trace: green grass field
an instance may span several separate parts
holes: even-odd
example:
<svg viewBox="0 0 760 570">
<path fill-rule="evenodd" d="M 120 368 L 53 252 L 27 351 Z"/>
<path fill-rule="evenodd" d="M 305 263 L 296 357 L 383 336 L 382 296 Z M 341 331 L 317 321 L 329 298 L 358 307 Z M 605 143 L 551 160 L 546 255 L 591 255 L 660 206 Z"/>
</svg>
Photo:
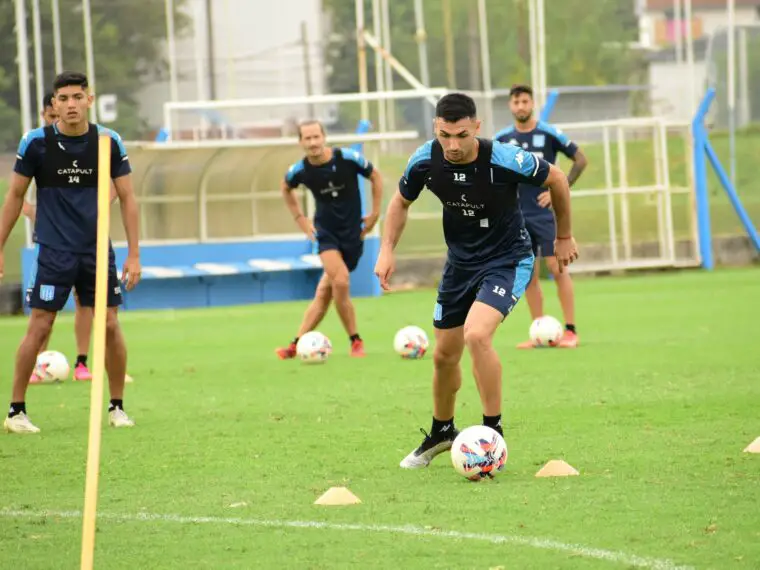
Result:
<svg viewBox="0 0 760 570">
<path fill-rule="evenodd" d="M 125 313 L 122 318 L 131 353 L 129 369 L 136 382 L 128 387 L 126 406 L 139 425 L 131 431 L 104 430 L 96 560 L 98 568 L 563 568 L 753 568 L 760 568 L 760 456 L 741 452 L 759 433 L 760 372 L 754 328 L 760 319 L 760 305 L 754 302 L 760 270 L 752 269 L 577 280 L 579 327 L 584 346 L 576 351 L 551 350 L 520 352 L 512 347 L 527 334 L 528 314 L 523 303 L 502 327 L 495 342 L 504 362 L 506 437 L 510 452 L 507 471 L 495 480 L 472 484 L 456 474 L 444 455 L 427 470 L 407 472 L 397 462 L 420 441 L 419 427 L 429 428 L 431 360 L 403 362 L 391 351 L 393 333 L 404 324 L 420 324 L 429 331 L 434 291 L 404 292 L 355 303 L 369 356 L 352 361 L 337 318 L 332 312 L 321 328 L 332 340 L 336 351 L 323 367 L 276 361 L 272 349 L 292 336 L 306 304 L 300 302 L 223 309 Z M 31 386 L 28 401 L 31 418 L 44 430 L 40 436 L 4 436 L 0 445 L 0 564 L 1 568 L 60 569 L 78 567 L 85 467 L 89 395 L 87 384 Z M 7 398 L 15 349 L 27 322 L 16 317 L 0 320 L 0 376 Z M 467 361 L 456 420 L 460 428 L 480 421 L 479 402 Z M 346 484 L 364 503 L 349 507 L 319 507 L 311 504 L 327 487 Z M 580 478 L 536 479 L 534 473 L 551 458 L 563 458 L 581 471 Z M 72 317 L 64 316 L 56 326 L 51 347 L 73 355 Z M 548 282 L 548 313 L 558 315 L 557 304 Z"/>
</svg>

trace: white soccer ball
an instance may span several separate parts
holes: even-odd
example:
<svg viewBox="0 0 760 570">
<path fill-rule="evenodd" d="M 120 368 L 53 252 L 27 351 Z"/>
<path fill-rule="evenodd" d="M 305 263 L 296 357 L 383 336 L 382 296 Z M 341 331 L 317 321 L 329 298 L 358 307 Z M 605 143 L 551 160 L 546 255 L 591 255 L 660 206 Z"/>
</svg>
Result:
<svg viewBox="0 0 760 570">
<path fill-rule="evenodd" d="M 406 326 L 398 331 L 394 338 L 394 349 L 402 358 L 409 359 L 418 359 L 423 357 L 429 346 L 429 341 L 427 335 L 424 330 L 416 326 Z"/>
<path fill-rule="evenodd" d="M 302 362 L 309 363 L 321 363 L 327 360 L 332 350 L 332 346 L 328 338 L 322 333 L 316 331 L 312 331 L 303 335 L 299 340 L 296 347 L 297 353 Z"/>
<path fill-rule="evenodd" d="M 481 425 L 475 425 L 467 428 L 460 432 L 453 442 L 451 450 L 451 458 L 453 466 L 458 473 L 471 480 L 476 481 L 487 477 L 491 477 L 504 470 L 508 455 L 507 445 L 503 437 L 492 428 Z"/>
<path fill-rule="evenodd" d="M 563 334 L 563 329 L 562 325 L 556 318 L 549 316 L 543 316 L 534 320 L 530 326 L 529 333 L 531 341 L 537 346 L 557 346 Z"/>
<path fill-rule="evenodd" d="M 46 351 L 39 354 L 36 361 L 34 372 L 44 383 L 64 382 L 69 376 L 70 372 L 70 366 L 66 358 L 62 353 L 55 351 Z"/>
</svg>

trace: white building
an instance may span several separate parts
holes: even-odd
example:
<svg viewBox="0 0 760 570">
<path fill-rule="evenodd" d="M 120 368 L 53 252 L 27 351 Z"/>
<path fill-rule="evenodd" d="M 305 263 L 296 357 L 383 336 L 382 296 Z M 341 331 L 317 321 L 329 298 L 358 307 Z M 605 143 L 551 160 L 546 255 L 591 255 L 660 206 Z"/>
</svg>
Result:
<svg viewBox="0 0 760 570">
<path fill-rule="evenodd" d="M 325 93 L 325 67 L 322 55 L 325 30 L 321 0 L 189 0 L 185 11 L 193 23 L 184 37 L 178 37 L 176 43 L 178 82 L 178 100 L 183 101 L 299 96 L 309 93 Z M 156 83 L 145 89 L 140 98 L 142 115 L 154 129 L 163 126 L 163 103 L 171 100 L 169 80 Z M 209 7 L 211 11 L 211 34 L 213 42 L 209 43 L 208 24 Z M 305 29 L 309 48 L 304 48 L 302 33 Z M 307 75 L 311 77 L 307 88 Z"/>
<path fill-rule="evenodd" d="M 650 50 L 649 81 L 651 87 L 652 113 L 679 120 L 690 120 L 692 113 L 690 97 L 690 73 L 686 61 L 685 47 L 679 50 L 677 41 L 680 34 L 684 47 L 688 23 L 683 15 L 684 0 L 639 0 L 639 42 L 641 47 Z M 709 50 L 713 49 L 711 60 L 715 61 L 725 50 L 727 21 L 726 0 L 692 0 L 692 19 L 690 23 L 694 42 L 694 70 L 697 98 L 701 98 L 708 81 L 708 74 L 712 69 L 706 59 Z M 749 121 L 748 78 L 741 68 L 742 59 L 746 54 L 746 37 L 740 33 L 737 44 L 737 74 L 740 124 L 742 117 Z M 738 29 L 760 25 L 760 0 L 735 0 L 735 22 Z M 681 6 L 680 18 L 675 16 L 675 6 Z M 722 46 L 720 51 L 716 52 L 716 46 Z"/>
</svg>

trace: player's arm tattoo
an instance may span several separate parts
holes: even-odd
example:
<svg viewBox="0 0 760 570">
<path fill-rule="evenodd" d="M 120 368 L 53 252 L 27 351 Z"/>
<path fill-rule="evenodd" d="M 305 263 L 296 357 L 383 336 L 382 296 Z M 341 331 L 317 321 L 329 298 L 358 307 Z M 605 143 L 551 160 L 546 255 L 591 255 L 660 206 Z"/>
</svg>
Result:
<svg viewBox="0 0 760 570">
<path fill-rule="evenodd" d="M 120 203 L 120 208 L 128 245 L 128 256 L 139 256 L 139 213 L 136 199 L 134 193 L 131 173 L 120 177 L 113 179 L 113 184 Z"/>
<path fill-rule="evenodd" d="M 386 213 L 384 227 L 382 235 L 382 247 L 394 250 L 400 238 L 407 221 L 409 208 L 412 202 L 404 198 L 400 192 L 396 192 L 389 203 Z"/>
<path fill-rule="evenodd" d="M 568 179 L 562 170 L 554 165 L 550 165 L 549 173 L 543 187 L 548 187 L 550 192 L 552 205 L 556 219 L 557 231 L 557 238 L 566 238 L 572 236 L 571 210 L 570 201 L 570 193 Z"/>
<path fill-rule="evenodd" d="M 14 172 L 11 177 L 10 184 L 5 199 L 0 218 L 0 251 L 4 248 L 10 234 L 18 219 L 21 214 L 23 208 L 25 195 L 32 179 Z"/>
<path fill-rule="evenodd" d="M 572 187 L 577 180 L 588 165 L 588 161 L 586 156 L 581 149 L 578 149 L 571 159 L 573 161 L 573 165 L 567 176 L 569 184 Z"/>
</svg>

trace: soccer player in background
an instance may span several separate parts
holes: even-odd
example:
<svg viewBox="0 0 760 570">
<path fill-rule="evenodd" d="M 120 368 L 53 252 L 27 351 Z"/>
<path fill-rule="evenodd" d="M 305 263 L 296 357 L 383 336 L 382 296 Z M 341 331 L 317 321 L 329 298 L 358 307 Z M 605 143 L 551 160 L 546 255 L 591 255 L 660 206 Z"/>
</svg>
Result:
<svg viewBox="0 0 760 570">
<path fill-rule="evenodd" d="M 81 305 L 74 290 L 75 302 L 76 306 L 74 323 L 77 355 L 73 376 L 75 381 L 91 381 L 92 376 L 87 366 L 87 357 L 89 350 L 94 313 L 92 309 Z M 54 93 L 50 92 L 45 94 L 42 102 L 43 110 L 41 114 L 45 126 L 51 125 L 59 118 L 53 106 Z M 27 194 L 22 210 L 24 214 L 34 223 L 36 219 L 36 191 L 33 187 Z M 30 383 L 35 384 L 43 381 L 34 371 L 30 378 Z M 47 350 L 50 338 L 48 334 L 40 348 L 40 352 Z M 31 294 L 36 271 L 35 267 L 27 293 Z M 111 197 L 112 201 L 116 199 L 115 187 L 111 187 Z M 131 383 L 131 378 L 127 374 L 126 381 Z"/>
<path fill-rule="evenodd" d="M 534 262 L 530 238 L 525 228 L 518 201 L 518 183 L 550 187 L 559 232 L 554 250 L 559 266 L 564 267 L 578 257 L 572 234 L 569 191 L 566 175 L 556 167 L 517 147 L 476 137 L 480 127 L 474 102 L 468 95 L 453 93 L 442 97 L 436 105 L 435 138 L 418 148 L 411 157 L 387 210 L 380 253 L 375 270 L 384 289 L 389 289 L 389 280 L 395 269 L 394 251 L 406 222 L 409 208 L 426 185 L 443 204 L 443 229 L 448 252 L 434 310 L 435 340 L 433 386 L 433 418 L 431 430 L 420 445 L 401 461 L 401 468 L 418 468 L 427 466 L 435 456 L 449 449 L 458 432 L 454 423 L 456 395 L 461 385 L 460 359 L 466 346 L 469 350 L 483 411 L 483 424 L 501 433 L 502 369 L 499 357 L 492 345 L 492 339 L 499 325 L 513 309 L 531 278 Z"/>
<path fill-rule="evenodd" d="M 553 205 L 551 193 L 537 185 L 521 184 L 519 188 L 520 204 L 526 227 L 530 235 L 536 260 L 536 269 L 525 293 L 532 319 L 543 316 L 543 298 L 539 278 L 540 256 L 543 256 L 556 284 L 565 322 L 565 331 L 558 346 L 565 348 L 576 348 L 580 342 L 576 329 L 573 283 L 569 272 L 560 272 L 558 262 L 554 257 L 554 242 L 557 230 L 551 209 Z M 557 153 L 562 153 L 573 161 L 573 165 L 567 177 L 570 187 L 576 182 L 587 165 L 586 155 L 569 138 L 554 126 L 537 120 L 534 116 L 533 90 L 527 85 L 515 85 L 510 92 L 510 109 L 515 119 L 515 124 L 495 134 L 495 140 L 519 146 L 552 164 L 556 163 Z M 517 348 L 534 348 L 531 340 L 519 344 Z"/>
<path fill-rule="evenodd" d="M 72 288 L 76 286 L 81 306 L 94 307 L 98 208 L 97 189 L 98 165 L 98 136 L 107 133 L 112 141 L 110 173 L 118 195 L 128 243 L 128 255 L 122 272 L 128 291 L 139 282 L 141 275 L 138 239 L 138 210 L 132 186 L 131 171 L 125 149 L 118 133 L 88 122 L 87 113 L 93 102 L 85 74 L 65 71 L 54 80 L 54 107 L 60 117 L 57 123 L 25 133 L 20 142 L 16 162 L 0 219 L 0 279 L 4 266 L 3 248 L 23 208 L 24 198 L 33 177 L 37 186 L 36 241 L 39 247 L 37 275 L 28 300 L 31 310 L 28 328 L 16 355 L 11 404 L 4 426 L 7 431 L 17 433 L 37 433 L 41 431 L 28 418 L 25 400 L 26 391 L 40 348 L 50 332 L 57 314 L 65 305 Z M 110 387 L 109 424 L 115 427 L 130 427 L 134 424 L 124 411 L 123 397 L 126 365 L 126 346 L 118 322 L 117 309 L 121 302 L 121 288 L 116 271 L 114 254 L 112 249 L 109 253 L 105 364 Z"/>
<path fill-rule="evenodd" d="M 277 349 L 276 353 L 280 359 L 295 358 L 298 339 L 319 325 L 333 300 L 351 344 L 350 355 L 356 357 L 365 356 L 363 341 L 358 333 L 355 312 L 350 296 L 350 274 L 357 266 L 363 252 L 363 238 L 372 231 L 378 220 L 382 197 L 382 179 L 380 174 L 366 158 L 355 150 L 326 146 L 324 126 L 318 121 L 308 121 L 299 126 L 299 142 L 305 153 L 305 158 L 289 167 L 282 184 L 282 191 L 285 202 L 295 221 L 310 240 L 316 240 L 324 272 L 318 284 L 314 298 L 307 310 L 294 340 L 286 347 Z M 310 190 L 316 203 L 314 222 L 305 216 L 292 190 L 302 184 Z M 369 179 L 372 185 L 372 208 L 370 214 L 362 219 L 360 190 L 358 182 L 358 174 Z"/>
</svg>

